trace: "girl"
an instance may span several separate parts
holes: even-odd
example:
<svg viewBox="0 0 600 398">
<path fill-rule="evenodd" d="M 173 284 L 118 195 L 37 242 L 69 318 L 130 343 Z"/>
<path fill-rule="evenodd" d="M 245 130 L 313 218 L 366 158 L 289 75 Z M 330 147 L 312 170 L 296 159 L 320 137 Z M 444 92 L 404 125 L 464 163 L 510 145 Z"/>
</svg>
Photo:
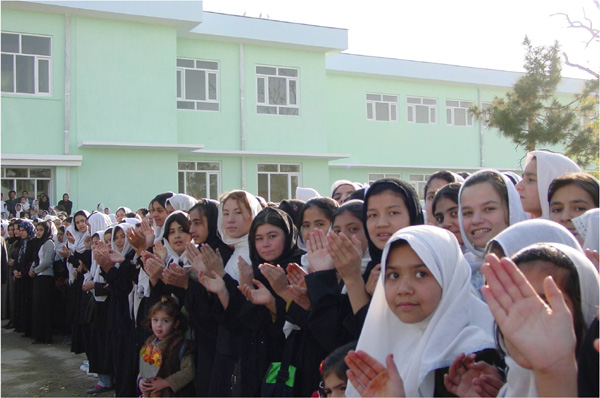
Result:
<svg viewBox="0 0 600 398">
<path fill-rule="evenodd" d="M 19 231 L 22 243 L 19 248 L 16 264 L 13 269 L 13 273 L 15 280 L 15 330 L 22 333 L 26 337 L 31 337 L 31 292 L 32 282 L 29 275 L 29 271 L 35 255 L 39 250 L 41 241 L 35 241 L 35 227 L 31 222 L 24 220 L 20 220 L 19 225 Z"/>
<path fill-rule="evenodd" d="M 448 230 L 454 234 L 464 253 L 464 246 L 460 228 L 458 206 L 458 197 L 461 185 L 460 183 L 450 183 L 440 189 L 439 189 L 435 195 L 431 204 L 431 212 L 433 220 L 435 220 L 435 225 Z"/>
<path fill-rule="evenodd" d="M 131 209 L 130 209 L 126 207 L 122 206 L 118 208 L 115 213 L 116 222 L 119 223 L 125 218 L 126 214 L 131 213 Z"/>
<path fill-rule="evenodd" d="M 590 209 L 599 207 L 599 181 L 587 173 L 573 173 L 554 179 L 550 185 L 548 192 L 548 200 L 550 204 L 550 220 L 557 222 L 566 227 L 578 240 L 583 246 L 584 240 L 578 233 L 572 221 L 572 219 L 582 215 Z"/>
<path fill-rule="evenodd" d="M 184 334 L 186 326 L 184 316 L 172 298 L 163 296 L 160 301 L 151 307 L 148 314 L 147 323 L 153 333 L 146 341 L 139 354 L 139 372 L 137 382 L 138 388 L 144 396 L 195 396 L 192 382 L 195 374 L 192 351 L 192 344 L 186 342 Z"/>
<path fill-rule="evenodd" d="M 356 346 L 356 342 L 352 342 L 336 349 L 322 362 L 321 367 L 322 381 L 320 385 L 322 394 L 321 397 L 345 397 L 345 390 L 346 392 L 348 378 L 347 373 L 348 367 L 345 362 L 345 358 L 350 350 L 354 350 Z"/>
<path fill-rule="evenodd" d="M 165 251 L 163 260 L 166 267 L 172 263 L 176 264 L 183 268 L 185 267 L 189 268 L 190 265 L 185 254 L 186 245 L 192 241 L 192 237 L 190 233 L 190 222 L 186 213 L 180 210 L 177 210 L 170 214 L 165 221 L 163 238 Z M 155 254 L 157 251 L 155 247 Z"/>
<path fill-rule="evenodd" d="M 338 180 L 333 183 L 331 189 L 331 198 L 337 202 L 340 205 L 344 204 L 348 197 L 354 192 L 358 189 L 363 188 L 360 184 L 352 182 L 348 180 Z"/>
<path fill-rule="evenodd" d="M 48 212 L 50 208 L 50 204 L 48 196 L 44 193 L 43 192 L 40 196 L 39 201 L 39 210 L 42 210 Z"/>
<path fill-rule="evenodd" d="M 581 171 L 578 165 L 564 155 L 547 151 L 532 151 L 527 154 L 526 164 L 522 175 L 522 179 L 516 186 L 524 211 L 528 212 L 535 218 L 542 217 L 548 219 L 550 215 L 549 206 L 547 199 L 548 188 L 551 182 L 556 178 L 566 174 Z"/>
<path fill-rule="evenodd" d="M 522 208 L 518 193 L 510 180 L 501 173 L 495 170 L 488 169 L 479 171 L 470 176 L 461 187 L 459 194 L 459 218 L 462 238 L 467 250 L 465 256 L 472 268 L 472 284 L 478 291 L 483 285 L 484 281 L 480 271 L 480 268 L 484 261 L 484 253 L 487 243 L 499 233 L 510 225 L 526 219 L 526 215 Z"/>
<path fill-rule="evenodd" d="M 191 196 L 184 194 L 174 194 L 171 198 L 167 199 L 166 206 L 167 210 L 170 212 L 177 210 L 183 211 L 187 213 L 191 207 L 192 207 L 197 203 L 197 199 Z"/>
<path fill-rule="evenodd" d="M 388 240 L 383 253 L 382 270 L 362 333 L 357 345 L 358 353 L 350 352 L 346 360 L 350 368 L 348 375 L 353 386 L 346 391 L 348 396 L 364 395 L 409 396 L 447 396 L 448 392 L 442 382 L 447 366 L 457 354 L 478 352 L 489 360 L 496 360 L 491 324 L 491 315 L 486 305 L 471 293 L 470 269 L 460 250 L 457 241 L 449 231 L 430 226 L 412 226 L 398 231 Z M 384 376 L 389 376 L 386 384 Z M 387 370 L 382 364 L 385 360 Z"/>
<path fill-rule="evenodd" d="M 49 222 L 39 222 L 36 228 L 36 239 L 39 240 L 39 249 L 34 255 L 34 259 L 29 272 L 30 277 L 33 278 L 32 307 L 32 344 L 52 344 L 52 332 L 53 324 L 52 320 L 53 298 L 54 280 L 53 263 L 55 252 L 55 248 L 52 238 L 51 228 Z"/>
<path fill-rule="evenodd" d="M 367 266 L 371 259 L 369 255 L 368 246 L 368 241 L 366 236 L 362 218 L 363 206 L 363 202 L 359 200 L 352 200 L 346 202 L 336 210 L 332 217 L 331 221 L 332 223 L 331 228 L 334 233 L 338 234 L 342 233 L 349 238 L 353 236 L 359 241 L 362 255 L 361 264 L 361 274 L 365 271 Z"/>
<path fill-rule="evenodd" d="M 437 191 L 448 184 L 457 182 L 461 183 L 465 180 L 457 174 L 446 170 L 441 170 L 431 175 L 428 180 L 424 188 L 425 213 L 426 223 L 430 225 L 435 225 L 435 220 L 433 216 L 432 205 L 434 197 Z"/>
<path fill-rule="evenodd" d="M 337 202 L 329 198 L 323 197 L 311 199 L 304 205 L 299 215 L 300 225 L 300 238 L 299 247 L 304 250 L 308 247 L 309 253 L 316 249 L 315 245 L 312 245 L 308 242 L 311 236 L 316 230 L 320 230 L 323 234 L 327 234 L 331 226 L 331 220 L 335 211 L 339 206 Z M 314 271 L 323 269 L 323 265 L 317 264 L 310 265 L 309 254 L 302 256 L 301 265 L 306 269 L 310 268 Z M 329 266 L 333 267 L 331 260 L 329 260 Z"/>
</svg>

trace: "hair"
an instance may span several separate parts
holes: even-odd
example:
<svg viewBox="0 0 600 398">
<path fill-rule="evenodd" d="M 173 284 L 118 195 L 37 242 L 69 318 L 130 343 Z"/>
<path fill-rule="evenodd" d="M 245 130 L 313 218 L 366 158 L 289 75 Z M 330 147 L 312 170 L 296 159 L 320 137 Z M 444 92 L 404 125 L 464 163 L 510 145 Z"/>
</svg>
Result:
<svg viewBox="0 0 600 398">
<path fill-rule="evenodd" d="M 187 319 L 184 313 L 183 313 L 173 297 L 164 295 L 165 296 L 161 296 L 160 300 L 150 307 L 146 318 L 145 325 L 147 328 L 151 330 L 152 317 L 159 311 L 164 311 L 167 315 L 173 319 L 173 328 L 172 332 L 181 332 L 181 333 L 187 329 Z"/>
<path fill-rule="evenodd" d="M 425 185 L 423 193 L 423 198 L 426 198 L 427 192 L 428 189 L 431 183 L 434 179 L 441 179 L 449 183 L 457 182 L 456 181 L 455 175 L 451 172 L 447 170 L 440 170 L 433 174 L 429 177 L 426 184 Z"/>
<path fill-rule="evenodd" d="M 152 199 L 150 203 L 151 204 L 156 202 L 166 209 L 166 201 L 174 195 L 171 191 L 159 194 Z"/>
<path fill-rule="evenodd" d="M 468 178 L 471 176 L 471 173 L 464 171 L 460 172 L 457 172 L 458 175 L 462 177 L 462 178 L 466 180 Z"/>
<path fill-rule="evenodd" d="M 445 198 L 450 200 L 458 204 L 458 198 L 460 189 L 462 184 L 457 182 L 453 182 L 443 187 L 437 191 L 432 202 L 432 216 L 434 216 L 437 204 L 441 199 Z"/>
<path fill-rule="evenodd" d="M 137 210 L 137 212 L 140 212 L 144 215 L 142 216 L 146 216 L 148 213 L 149 212 L 147 208 L 143 207 Z"/>
<path fill-rule="evenodd" d="M 183 232 L 189 234 L 190 222 L 188 218 L 186 213 L 182 212 L 177 212 L 170 214 L 165 222 L 164 227 L 164 231 L 163 238 L 168 239 L 169 234 L 170 226 L 174 221 L 178 223 L 183 227 Z"/>
<path fill-rule="evenodd" d="M 594 200 L 595 207 L 599 207 L 599 182 L 594 177 L 587 173 L 581 172 L 571 173 L 554 179 L 551 183 L 548 190 L 548 202 L 550 202 L 552 197 L 559 189 L 569 185 L 574 184 L 578 186 L 588 193 Z"/>
<path fill-rule="evenodd" d="M 245 208 L 248 212 L 249 215 L 252 215 L 252 211 L 251 208 L 250 203 L 246 195 L 246 192 L 241 190 L 235 190 L 223 194 L 220 198 L 220 202 L 224 205 L 227 201 L 231 199 L 236 201 L 240 207 Z"/>
<path fill-rule="evenodd" d="M 337 348 L 333 351 L 323 360 L 322 365 L 321 374 L 323 380 L 331 374 L 334 374 L 341 380 L 347 381 L 348 378 L 346 372 L 349 368 L 345 361 L 345 357 L 347 356 L 348 352 L 355 349 L 358 342 L 354 341 Z"/>
<path fill-rule="evenodd" d="M 71 216 L 67 217 L 63 220 L 63 223 L 72 223 L 73 221 L 73 217 Z"/>
<path fill-rule="evenodd" d="M 500 175 L 492 171 L 484 171 L 473 175 L 466 180 L 463 186 L 465 188 L 476 185 L 482 183 L 489 183 L 496 192 L 500 197 L 503 203 L 508 208 L 509 204 L 508 195 L 508 189 L 505 184 L 504 181 Z"/>
<path fill-rule="evenodd" d="M 420 206 L 418 194 L 412 185 L 396 178 L 385 178 L 377 181 L 369 188 L 367 194 L 368 198 L 365 199 L 364 213 L 367 210 L 368 200 L 373 196 L 389 191 L 402 198 L 410 216 L 410 225 L 419 225 L 424 224 L 424 220 L 421 206 Z"/>
<path fill-rule="evenodd" d="M 299 215 L 297 227 L 300 229 L 303 221 L 304 214 L 306 210 L 312 207 L 316 207 L 320 209 L 327 219 L 331 221 L 334 213 L 339 207 L 339 204 L 334 200 L 330 198 L 326 197 L 322 197 L 318 198 L 313 198 L 306 202 Z"/>
<path fill-rule="evenodd" d="M 364 201 L 365 197 L 365 194 L 368 188 L 369 187 L 365 187 L 358 189 L 353 192 L 347 197 L 346 202 L 353 200 L 359 200 Z"/>
<path fill-rule="evenodd" d="M 37 226 L 42 226 L 44 230 L 44 232 L 41 238 L 39 238 L 43 241 L 45 241 L 52 238 L 52 228 L 49 222 L 50 221 L 47 221 L 39 220 Z"/>
<path fill-rule="evenodd" d="M 250 257 L 253 262 L 262 262 L 264 261 L 257 252 L 255 244 L 256 232 L 259 227 L 263 225 L 269 224 L 281 229 L 283 231 L 285 238 L 285 245 L 282 253 L 278 256 L 281 258 L 286 255 L 292 245 L 295 245 L 298 233 L 296 228 L 290 215 L 283 211 L 272 207 L 268 207 L 259 212 L 253 220 L 249 231 L 248 238 L 250 245 Z M 272 262 L 277 262 L 277 259 Z"/>
<path fill-rule="evenodd" d="M 293 220 L 295 225 L 298 225 L 299 216 L 306 202 L 302 200 L 296 199 L 287 199 L 282 201 L 281 201 L 278 208 L 291 216 Z"/>
<path fill-rule="evenodd" d="M 336 210 L 333 215 L 331 219 L 331 223 L 334 224 L 336 218 L 340 215 L 346 213 L 351 213 L 355 217 L 359 219 L 362 224 L 363 210 L 363 201 L 355 199 L 353 200 L 347 201 Z"/>
<path fill-rule="evenodd" d="M 137 216 L 138 215 L 134 212 L 129 212 L 124 215 L 124 218 L 136 218 Z"/>
<path fill-rule="evenodd" d="M 578 352 L 583 340 L 587 327 L 585 323 L 581 306 L 582 301 L 580 284 L 577 270 L 572 260 L 565 254 L 556 248 L 546 244 L 539 244 L 534 247 L 527 248 L 518 252 L 511 258 L 521 270 L 524 264 L 533 262 L 542 261 L 550 262 L 561 271 L 557 283 L 562 291 L 571 299 L 573 306 L 573 322 L 577 341 L 576 352 Z"/>
</svg>

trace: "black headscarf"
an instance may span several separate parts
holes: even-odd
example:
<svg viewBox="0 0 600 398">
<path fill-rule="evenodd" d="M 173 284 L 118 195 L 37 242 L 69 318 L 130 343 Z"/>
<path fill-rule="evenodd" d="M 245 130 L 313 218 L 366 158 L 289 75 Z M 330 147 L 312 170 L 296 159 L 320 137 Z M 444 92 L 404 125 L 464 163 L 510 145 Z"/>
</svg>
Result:
<svg viewBox="0 0 600 398">
<path fill-rule="evenodd" d="M 214 251 L 218 249 L 225 265 L 233 252 L 231 248 L 223 242 L 218 234 L 218 214 L 219 202 L 212 199 L 203 198 L 198 201 L 189 211 L 190 214 L 194 210 L 198 210 L 201 214 L 205 216 L 207 220 L 208 235 L 205 242 L 194 242 L 198 244 L 204 243 L 209 245 Z"/>
<path fill-rule="evenodd" d="M 371 257 L 371 261 L 367 266 L 364 276 L 368 277 L 372 268 L 381 263 L 381 259 L 383 251 L 375 246 L 370 237 L 367 226 L 367 217 L 368 203 L 371 196 L 390 190 L 400 195 L 403 199 L 409 214 L 410 225 L 419 225 L 424 224 L 423 212 L 420 203 L 418 194 L 411 184 L 395 178 L 383 178 L 373 183 L 366 191 L 363 209 L 363 223 L 365 232 L 369 245 L 369 252 Z"/>
<path fill-rule="evenodd" d="M 52 233 L 51 226 L 47 223 L 49 222 L 41 221 L 38 224 L 38 226 L 42 226 L 44 228 L 44 232 L 41 238 L 36 238 L 31 241 L 31 246 L 34 247 L 32 255 L 33 261 L 37 264 L 39 264 L 39 252 L 42 245 L 48 240 L 52 239 Z M 37 249 L 34 248 L 37 247 Z"/>
</svg>

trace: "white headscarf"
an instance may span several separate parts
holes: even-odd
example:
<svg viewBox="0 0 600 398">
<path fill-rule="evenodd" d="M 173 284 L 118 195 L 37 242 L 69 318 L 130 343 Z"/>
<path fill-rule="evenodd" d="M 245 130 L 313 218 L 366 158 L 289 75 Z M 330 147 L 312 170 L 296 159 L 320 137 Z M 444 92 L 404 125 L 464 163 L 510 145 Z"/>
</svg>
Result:
<svg viewBox="0 0 600 398">
<path fill-rule="evenodd" d="M 355 190 L 361 189 L 362 185 L 359 183 L 354 182 L 347 180 L 336 180 L 332 185 L 330 190 L 331 194 L 330 198 L 332 198 L 335 192 L 339 187 L 344 185 L 348 185 L 352 186 Z"/>
<path fill-rule="evenodd" d="M 218 223 L 217 223 L 219 235 L 224 243 L 234 248 L 234 251 L 229 260 L 225 266 L 225 272 L 229 274 L 234 280 L 239 280 L 238 257 L 241 256 L 249 265 L 251 262 L 249 250 L 248 234 L 238 238 L 232 238 L 227 235 L 227 231 L 223 226 L 223 208 L 224 202 L 220 202 L 218 210 Z M 252 220 L 262 209 L 262 207 L 254 195 L 244 191 L 238 191 L 244 193 L 250 206 Z"/>
<path fill-rule="evenodd" d="M 114 251 L 118 252 L 124 256 L 126 256 L 132 248 L 130 243 L 127 237 L 127 230 L 134 228 L 134 224 L 124 223 L 120 223 L 113 226 L 111 237 L 111 247 Z M 117 229 L 123 230 L 125 237 L 125 243 L 122 250 L 119 250 L 114 242 Z"/>
<path fill-rule="evenodd" d="M 4 238 L 8 238 L 8 227 L 9 223 L 8 220 L 4 219 L 2 219 L 1 222 L 2 231 L 2 235 Z"/>
<path fill-rule="evenodd" d="M 92 236 L 96 233 L 102 230 L 106 230 L 112 223 L 110 217 L 103 213 L 96 212 L 91 214 L 88 218 L 88 222 L 90 229 L 90 236 Z"/>
<path fill-rule="evenodd" d="M 115 216 L 116 214 L 119 210 L 123 210 L 125 214 L 130 213 L 132 212 L 130 208 L 124 206 L 120 206 L 122 207 L 117 208 L 115 212 Z"/>
<path fill-rule="evenodd" d="M 184 194 L 176 194 L 166 200 L 166 204 L 170 204 L 175 210 L 179 210 L 183 211 L 187 213 L 191 207 L 192 207 L 197 203 L 197 199 L 191 196 Z"/>
<path fill-rule="evenodd" d="M 387 355 L 393 353 L 407 396 L 433 397 L 435 380 L 435 370 L 449 366 L 453 359 L 461 353 L 471 353 L 495 347 L 493 335 L 493 318 L 487 305 L 472 294 L 470 282 L 470 269 L 453 234 L 447 230 L 427 225 L 419 225 L 404 228 L 396 232 L 386 244 L 382 257 L 382 269 L 357 346 L 357 350 L 363 350 L 383 364 Z M 428 318 L 416 324 L 407 324 L 402 322 L 389 307 L 385 298 L 385 270 L 391 243 L 398 240 L 405 240 L 428 268 L 442 288 L 442 295 L 438 306 Z M 353 386 L 348 386 L 347 396 L 358 396 Z"/>
<path fill-rule="evenodd" d="M 180 265 L 179 263 L 185 264 L 187 263 L 187 259 L 185 251 L 180 255 L 172 248 L 167 238 L 163 238 L 163 244 L 167 251 L 166 265 L 173 263 Z M 168 225 L 169 219 L 177 214 L 183 214 L 187 219 L 188 217 L 186 212 L 179 210 L 177 210 L 172 213 L 165 219 L 165 224 L 163 225 Z"/>
<path fill-rule="evenodd" d="M 536 243 L 549 242 L 554 242 L 567 245 L 581 252 L 581 247 L 571 232 L 563 226 L 552 221 L 539 218 L 537 219 L 525 220 L 510 226 L 501 232 L 489 242 L 486 251 L 492 242 L 498 243 L 503 250 L 506 257 L 510 257 L 525 247 Z"/>
<path fill-rule="evenodd" d="M 515 181 L 514 182 L 515 185 L 521 181 L 522 181 L 522 177 L 515 173 L 515 172 L 510 171 L 506 171 L 502 173 Z"/>
<path fill-rule="evenodd" d="M 76 228 L 75 218 L 77 217 L 77 213 L 83 212 L 86 219 L 89 217 L 89 213 L 85 210 L 80 210 L 75 213 L 76 214 L 73 218 L 73 222 L 69 225 L 67 229 L 75 239 L 74 243 L 69 245 L 72 249 L 78 253 L 83 253 L 85 250 L 85 239 L 90 236 L 88 231 L 82 232 L 78 231 Z"/>
<path fill-rule="evenodd" d="M 591 250 L 600 251 L 599 223 L 600 213 L 600 209 L 598 208 L 587 210 L 582 216 L 571 219 L 579 234 L 584 240 L 583 248 Z"/>
<path fill-rule="evenodd" d="M 571 173 L 581 171 L 580 167 L 573 161 L 562 154 L 547 151 L 538 150 L 527 153 L 526 164 L 530 162 L 534 156 L 537 160 L 537 183 L 540 203 L 542 211 L 542 218 L 549 219 L 549 213 L 548 190 L 551 183 L 555 178 Z"/>
<path fill-rule="evenodd" d="M 321 196 L 318 192 L 318 191 L 312 188 L 307 188 L 297 187 L 296 190 L 296 199 L 305 201 L 305 202 L 311 199 L 321 197 Z"/>
<path fill-rule="evenodd" d="M 570 258 L 576 268 L 580 287 L 581 299 L 581 307 L 584 320 L 587 327 L 593 322 L 598 310 L 600 282 L 597 271 L 591 262 L 581 251 L 560 243 L 547 243 L 562 252 Z M 498 397 L 537 397 L 537 391 L 533 372 L 520 366 L 508 355 L 505 360 L 509 370 L 507 376 L 507 383 L 500 389 Z M 537 244 L 525 247 L 523 251 L 537 246 Z"/>
</svg>

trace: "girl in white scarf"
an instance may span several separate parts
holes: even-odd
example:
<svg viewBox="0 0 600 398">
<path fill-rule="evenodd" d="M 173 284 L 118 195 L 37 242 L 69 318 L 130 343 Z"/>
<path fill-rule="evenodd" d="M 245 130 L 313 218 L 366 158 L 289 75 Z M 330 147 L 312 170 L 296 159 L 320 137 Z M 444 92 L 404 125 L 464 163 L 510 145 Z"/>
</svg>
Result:
<svg viewBox="0 0 600 398">
<path fill-rule="evenodd" d="M 174 194 L 171 198 L 167 199 L 166 203 L 166 207 L 169 212 L 173 212 L 174 211 L 179 210 L 183 211 L 187 213 L 191 207 L 192 207 L 197 203 L 197 199 L 191 196 L 184 194 Z"/>
<path fill-rule="evenodd" d="M 446 368 L 459 353 L 472 353 L 495 347 L 492 332 L 492 317 L 487 306 L 470 291 L 470 269 L 452 233 L 441 228 L 430 226 L 410 226 L 397 231 L 386 244 L 382 257 L 382 270 L 357 347 L 362 353 L 349 355 L 347 362 L 351 369 L 350 378 L 353 384 L 346 392 L 348 396 L 355 396 L 369 388 L 369 382 L 375 375 L 367 376 L 361 372 L 361 360 L 365 353 L 377 362 L 379 371 L 389 373 L 389 379 L 401 383 L 395 394 L 404 392 L 406 396 L 434 397 L 436 369 Z M 369 391 L 374 394 L 391 392 L 387 391 Z M 385 361 L 388 365 L 387 372 L 381 364 Z M 398 374 L 391 371 L 397 368 Z"/>
</svg>

